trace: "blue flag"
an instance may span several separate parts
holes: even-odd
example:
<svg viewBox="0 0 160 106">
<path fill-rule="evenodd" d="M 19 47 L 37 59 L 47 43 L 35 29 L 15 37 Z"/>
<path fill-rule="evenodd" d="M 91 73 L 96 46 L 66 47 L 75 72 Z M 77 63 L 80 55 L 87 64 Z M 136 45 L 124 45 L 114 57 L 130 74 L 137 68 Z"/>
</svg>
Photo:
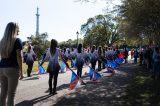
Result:
<svg viewBox="0 0 160 106">
<path fill-rule="evenodd" d="M 69 90 L 71 90 L 75 88 L 79 80 L 79 77 L 75 74 L 76 73 L 72 71 L 72 75 L 71 80 L 69 87 Z"/>
<path fill-rule="evenodd" d="M 46 71 L 43 67 L 38 64 L 38 74 L 42 74 L 46 73 Z"/>
<path fill-rule="evenodd" d="M 89 66 L 90 70 L 90 80 L 95 81 L 97 81 L 101 76 L 98 72 L 94 72 L 92 68 Z"/>
<path fill-rule="evenodd" d="M 119 64 L 123 63 L 124 59 L 119 57 L 115 59 L 115 63 L 116 62 Z"/>
<path fill-rule="evenodd" d="M 66 72 L 66 66 L 64 62 L 62 60 L 61 65 L 60 72 L 63 72 L 61 73 Z"/>
<path fill-rule="evenodd" d="M 75 59 L 73 60 L 72 58 L 71 60 L 73 63 L 73 67 L 76 68 L 77 68 L 76 65 L 76 60 Z"/>
</svg>

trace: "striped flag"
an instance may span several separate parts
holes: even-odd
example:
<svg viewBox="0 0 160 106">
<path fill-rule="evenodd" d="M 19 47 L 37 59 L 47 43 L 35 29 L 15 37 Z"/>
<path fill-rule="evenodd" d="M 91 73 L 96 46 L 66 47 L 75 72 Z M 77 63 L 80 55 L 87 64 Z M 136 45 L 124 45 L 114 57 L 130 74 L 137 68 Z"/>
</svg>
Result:
<svg viewBox="0 0 160 106">
<path fill-rule="evenodd" d="M 90 70 L 90 80 L 95 81 L 97 81 L 101 76 L 98 72 L 94 72 L 92 68 L 89 66 Z"/>
<path fill-rule="evenodd" d="M 62 60 L 61 65 L 60 72 L 62 73 L 67 71 L 67 68 L 64 62 Z"/>
<path fill-rule="evenodd" d="M 71 90 L 73 90 L 75 88 L 79 81 L 79 77 L 75 74 L 76 73 L 72 71 L 72 75 L 70 84 L 68 89 Z"/>
</svg>

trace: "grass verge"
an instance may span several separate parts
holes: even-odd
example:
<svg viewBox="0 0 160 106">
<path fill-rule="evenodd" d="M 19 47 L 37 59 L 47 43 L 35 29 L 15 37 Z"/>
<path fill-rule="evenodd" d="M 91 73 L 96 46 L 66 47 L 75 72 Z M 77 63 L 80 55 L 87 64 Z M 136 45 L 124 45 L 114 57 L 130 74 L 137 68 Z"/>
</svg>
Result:
<svg viewBox="0 0 160 106">
<path fill-rule="evenodd" d="M 138 66 L 136 71 L 135 72 L 135 73 L 128 86 L 126 91 L 126 95 L 124 97 L 124 101 L 125 101 L 124 105 L 127 106 L 160 106 L 160 79 L 153 80 L 151 77 L 151 71 L 150 73 L 146 73 L 145 67 L 143 66 Z"/>
</svg>

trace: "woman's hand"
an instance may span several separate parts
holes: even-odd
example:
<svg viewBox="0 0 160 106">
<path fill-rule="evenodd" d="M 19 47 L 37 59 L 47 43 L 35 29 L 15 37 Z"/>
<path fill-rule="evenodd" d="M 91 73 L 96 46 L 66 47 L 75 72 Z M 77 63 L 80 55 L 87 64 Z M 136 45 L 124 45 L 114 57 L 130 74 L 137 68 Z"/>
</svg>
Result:
<svg viewBox="0 0 160 106">
<path fill-rule="evenodd" d="M 23 75 L 20 75 L 19 80 L 22 80 L 24 78 Z"/>
<path fill-rule="evenodd" d="M 22 80 L 24 77 L 22 73 L 22 71 L 20 71 L 19 78 L 19 80 Z"/>
</svg>

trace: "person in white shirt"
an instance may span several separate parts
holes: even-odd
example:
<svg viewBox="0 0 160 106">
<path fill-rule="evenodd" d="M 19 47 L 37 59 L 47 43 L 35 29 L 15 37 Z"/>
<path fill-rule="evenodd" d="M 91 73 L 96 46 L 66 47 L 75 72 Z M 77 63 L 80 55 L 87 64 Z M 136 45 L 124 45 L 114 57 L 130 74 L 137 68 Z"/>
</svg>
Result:
<svg viewBox="0 0 160 106">
<path fill-rule="evenodd" d="M 41 61 L 43 62 L 39 65 L 41 65 L 48 59 L 49 61 L 47 69 L 47 71 L 49 74 L 49 92 L 50 90 L 49 94 L 51 95 L 53 94 L 53 95 L 57 93 L 56 91 L 57 81 L 59 70 L 60 70 L 59 59 L 58 59 L 60 55 L 60 51 L 57 47 L 58 43 L 55 39 L 52 39 L 51 42 L 50 48 L 47 52 L 46 56 L 44 60 Z M 52 90 L 52 81 L 54 77 L 54 81 L 53 86 L 54 86 Z"/>
<path fill-rule="evenodd" d="M 76 59 L 77 73 L 77 74 L 80 78 L 82 75 L 82 70 L 84 62 L 84 56 L 82 50 L 82 44 L 79 44 L 77 50 Z"/>
<path fill-rule="evenodd" d="M 95 70 L 95 68 L 98 56 L 97 57 L 97 53 L 95 49 L 96 49 L 95 45 L 93 45 L 91 50 L 90 57 L 90 61 L 92 69 Z"/>
</svg>

